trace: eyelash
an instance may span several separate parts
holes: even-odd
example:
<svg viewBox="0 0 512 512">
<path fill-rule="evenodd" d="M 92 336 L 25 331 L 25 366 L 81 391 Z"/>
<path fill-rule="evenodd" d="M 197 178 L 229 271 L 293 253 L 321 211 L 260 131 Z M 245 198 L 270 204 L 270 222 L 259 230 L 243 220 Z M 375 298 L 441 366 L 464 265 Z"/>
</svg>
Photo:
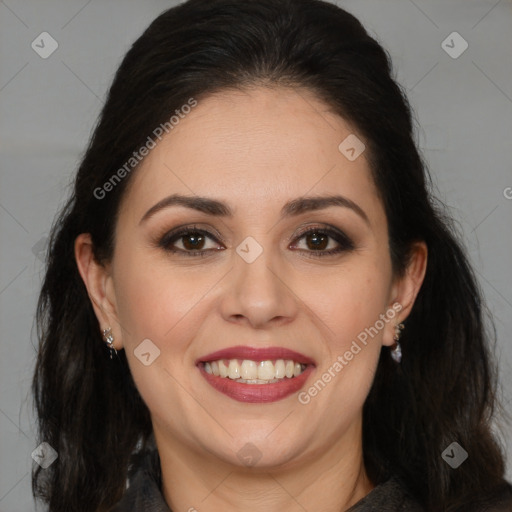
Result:
<svg viewBox="0 0 512 512">
<path fill-rule="evenodd" d="M 340 247 L 328 250 L 299 250 L 309 253 L 311 257 L 321 257 L 333 256 L 343 251 L 352 251 L 355 247 L 353 242 L 342 232 L 334 229 L 319 227 L 313 227 L 301 232 L 293 241 L 298 240 L 309 234 L 322 234 L 327 235 L 338 243 Z M 181 253 L 187 257 L 207 257 L 211 249 L 195 251 L 186 251 L 182 249 L 172 249 L 171 245 L 178 240 L 186 235 L 193 234 L 199 234 L 216 241 L 215 237 L 209 232 L 193 226 L 182 228 L 167 233 L 158 241 L 158 246 L 166 251 L 174 254 Z"/>
</svg>

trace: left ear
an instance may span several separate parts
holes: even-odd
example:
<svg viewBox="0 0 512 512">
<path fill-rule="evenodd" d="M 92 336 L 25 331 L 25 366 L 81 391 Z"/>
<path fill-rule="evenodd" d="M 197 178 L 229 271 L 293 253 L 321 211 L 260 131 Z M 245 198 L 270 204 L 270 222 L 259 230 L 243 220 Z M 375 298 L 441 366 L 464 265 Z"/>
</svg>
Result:
<svg viewBox="0 0 512 512">
<path fill-rule="evenodd" d="M 411 311 L 424 279 L 426 271 L 428 255 L 427 244 L 423 241 L 419 241 L 412 244 L 411 251 L 410 260 L 404 276 L 396 280 L 393 285 L 391 295 L 392 299 L 387 310 L 393 310 L 397 312 L 393 320 L 389 322 L 386 327 L 383 338 L 383 345 L 392 346 L 395 342 L 393 338 L 395 331 L 395 326 L 402 322 L 407 318 Z"/>
</svg>

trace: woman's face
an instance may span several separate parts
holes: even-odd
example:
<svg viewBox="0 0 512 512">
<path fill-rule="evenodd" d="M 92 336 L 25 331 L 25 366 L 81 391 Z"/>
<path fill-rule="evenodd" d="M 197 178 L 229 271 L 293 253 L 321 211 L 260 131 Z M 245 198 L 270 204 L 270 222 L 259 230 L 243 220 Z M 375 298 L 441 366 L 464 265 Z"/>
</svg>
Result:
<svg viewBox="0 0 512 512">
<path fill-rule="evenodd" d="M 196 454 L 239 465 L 248 464 L 251 456 L 262 467 L 283 467 L 321 454 L 343 439 L 354 441 L 360 433 L 362 407 L 371 385 L 382 345 L 393 345 L 394 326 L 405 318 L 417 289 L 407 281 L 393 281 L 385 213 L 370 175 L 369 164 L 352 128 L 306 90 L 256 88 L 246 92 L 223 92 L 201 101 L 153 148 L 134 175 L 120 208 L 114 257 L 105 278 L 106 299 L 99 325 L 112 325 L 117 349 L 124 348 L 137 387 L 150 410 L 156 437 L 170 447 L 186 447 Z M 154 206 L 172 195 L 215 201 L 215 214 L 171 203 L 147 214 Z M 302 199 L 339 196 L 338 203 L 297 203 Z M 239 383 L 234 379 L 241 374 L 247 378 L 280 379 L 272 383 Z M 177 229 L 188 228 L 191 233 L 168 237 Z M 214 374 L 227 371 L 227 378 Z"/>
</svg>

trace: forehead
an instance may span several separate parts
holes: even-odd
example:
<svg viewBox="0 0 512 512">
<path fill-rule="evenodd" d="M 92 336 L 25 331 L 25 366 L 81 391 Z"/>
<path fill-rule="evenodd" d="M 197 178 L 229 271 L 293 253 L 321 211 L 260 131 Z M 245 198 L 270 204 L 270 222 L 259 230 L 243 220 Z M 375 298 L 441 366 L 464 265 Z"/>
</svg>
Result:
<svg viewBox="0 0 512 512">
<path fill-rule="evenodd" d="M 133 175 L 123 203 L 132 205 L 128 211 L 139 216 L 155 202 L 169 194 L 177 193 L 233 199 L 235 213 L 242 205 L 246 212 L 252 205 L 276 202 L 277 209 L 290 198 L 305 195 L 342 193 L 347 196 L 368 202 L 376 199 L 377 195 L 364 152 L 352 162 L 338 149 L 341 142 L 355 135 L 355 130 L 310 91 L 303 89 L 261 87 L 242 91 L 224 91 L 204 98 L 187 114 L 182 114 L 175 125 L 149 153 Z"/>
</svg>

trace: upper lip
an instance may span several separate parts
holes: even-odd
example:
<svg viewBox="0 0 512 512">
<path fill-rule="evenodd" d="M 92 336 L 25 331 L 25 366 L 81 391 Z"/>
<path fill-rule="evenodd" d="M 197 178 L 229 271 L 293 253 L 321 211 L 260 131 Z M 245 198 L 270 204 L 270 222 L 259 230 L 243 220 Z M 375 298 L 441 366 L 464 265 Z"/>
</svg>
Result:
<svg viewBox="0 0 512 512">
<path fill-rule="evenodd" d="M 258 348 L 247 346 L 243 346 L 239 345 L 220 350 L 201 357 L 196 360 L 196 365 L 201 362 L 214 361 L 225 359 L 242 359 L 252 360 L 257 362 L 262 361 L 282 359 L 287 360 L 292 360 L 299 363 L 316 365 L 313 359 L 298 352 L 281 347 L 276 347 Z"/>
</svg>

